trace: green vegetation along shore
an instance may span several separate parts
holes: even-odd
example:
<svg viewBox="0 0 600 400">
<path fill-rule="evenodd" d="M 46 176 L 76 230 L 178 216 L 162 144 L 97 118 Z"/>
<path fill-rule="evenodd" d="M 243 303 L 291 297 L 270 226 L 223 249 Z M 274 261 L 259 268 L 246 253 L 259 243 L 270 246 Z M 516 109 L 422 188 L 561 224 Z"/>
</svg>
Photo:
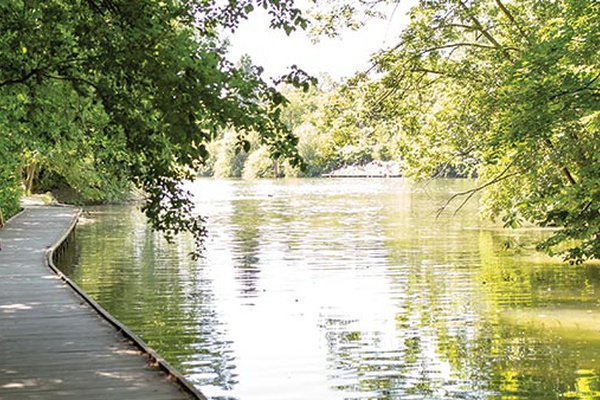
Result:
<svg viewBox="0 0 600 400">
<path fill-rule="evenodd" d="M 342 82 L 312 78 L 296 67 L 278 81 L 266 82 L 262 69 L 245 56 L 236 64 L 228 62 L 225 32 L 233 30 L 259 6 L 270 14 L 270 26 L 290 35 L 295 29 L 311 29 L 333 35 L 345 27 L 358 28 L 365 19 L 380 15 L 375 8 L 387 1 L 362 2 L 350 0 L 317 3 L 309 13 L 290 0 L 246 1 L 242 2 L 119 0 L 75 2 L 33 0 L 0 3 L 0 22 L 5 33 L 0 39 L 0 204 L 8 215 L 17 211 L 20 194 L 51 190 L 71 191 L 80 202 L 119 201 L 133 186 L 144 193 L 144 212 L 154 226 L 170 237 L 182 231 L 193 232 L 200 244 L 204 230 L 201 217 L 194 216 L 191 198 L 179 183 L 200 174 L 253 177 L 320 176 L 347 166 L 363 166 L 373 162 L 401 162 L 403 175 L 418 179 L 436 176 L 477 176 L 480 185 L 449 200 L 462 202 L 482 191 L 484 215 L 514 227 L 524 223 L 560 228 L 538 248 L 577 263 L 600 256 L 600 3 L 593 0 L 562 0 L 543 2 L 529 0 L 417 1 L 410 12 L 410 22 L 392 46 L 373 55 L 371 69 Z"/>
</svg>

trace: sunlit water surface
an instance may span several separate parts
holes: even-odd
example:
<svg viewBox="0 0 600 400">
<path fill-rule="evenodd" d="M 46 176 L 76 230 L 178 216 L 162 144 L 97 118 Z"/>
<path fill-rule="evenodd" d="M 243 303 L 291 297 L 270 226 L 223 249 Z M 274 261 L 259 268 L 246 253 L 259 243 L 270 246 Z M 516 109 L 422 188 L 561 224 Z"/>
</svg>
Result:
<svg viewBox="0 0 600 400">
<path fill-rule="evenodd" d="M 598 268 L 564 265 L 535 254 L 531 243 L 543 237 L 544 231 L 529 229 L 509 231 L 479 220 L 474 202 L 455 215 L 451 211 L 436 219 L 436 211 L 451 194 L 473 186 L 471 181 L 435 181 L 415 187 L 404 180 L 370 180 L 227 181 L 203 180 L 189 187 L 197 195 L 198 211 L 209 218 L 205 258 L 195 263 L 187 255 L 192 249 L 192 239 L 183 236 L 172 246 L 150 229 L 135 206 L 89 208 L 78 227 L 75 265 L 67 271 L 84 290 L 139 335 L 211 398 L 248 400 L 381 399 L 600 399 L 600 318 L 599 310 L 600 276 Z"/>
</svg>

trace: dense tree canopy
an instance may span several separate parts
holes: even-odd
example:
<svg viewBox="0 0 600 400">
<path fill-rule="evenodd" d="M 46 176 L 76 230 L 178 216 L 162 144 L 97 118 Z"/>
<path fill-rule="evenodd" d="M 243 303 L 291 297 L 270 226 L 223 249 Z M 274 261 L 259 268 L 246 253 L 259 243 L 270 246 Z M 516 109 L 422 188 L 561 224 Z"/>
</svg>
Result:
<svg viewBox="0 0 600 400">
<path fill-rule="evenodd" d="M 154 225 L 170 235 L 183 231 L 201 232 L 199 221 L 192 216 L 192 206 L 187 194 L 180 189 L 179 182 L 191 176 L 193 170 L 208 157 L 206 146 L 220 128 L 234 127 L 239 147 L 247 147 L 245 134 L 256 131 L 261 141 L 276 157 L 285 156 L 298 162 L 294 147 L 296 140 L 279 120 L 280 108 L 285 99 L 261 78 L 258 67 L 237 68 L 225 59 L 225 44 L 218 38 L 221 32 L 232 29 L 257 6 L 267 9 L 272 18 L 271 26 L 289 31 L 307 24 L 291 0 L 265 0 L 230 2 L 181 0 L 23 0 L 0 2 L 0 133 L 2 206 L 10 211 L 16 209 L 21 176 L 30 190 L 34 182 L 62 182 L 88 199 L 101 201 L 118 196 L 131 181 L 146 194 L 145 211 Z M 302 73 L 294 70 L 291 79 L 303 80 Z"/>
<path fill-rule="evenodd" d="M 374 60 L 377 74 L 364 75 L 369 86 L 370 120 L 372 124 L 394 121 L 397 127 L 394 135 L 400 143 L 400 152 L 416 174 L 427 176 L 445 166 L 476 166 L 481 186 L 464 197 L 486 188 L 486 205 L 489 216 L 502 218 L 507 225 L 513 226 L 526 221 L 542 226 L 557 227 L 556 233 L 539 247 L 553 253 L 563 253 L 569 260 L 577 262 L 600 256 L 600 2 L 589 0 L 534 1 L 530 0 L 426 0 L 413 7 L 409 26 L 404 32 L 398 45 L 377 55 Z"/>
<path fill-rule="evenodd" d="M 292 0 L 201 1 L 197 0 L 43 0 L 25 0 L 0 3 L 0 156 L 0 202 L 9 213 L 16 209 L 22 181 L 26 190 L 65 184 L 87 200 L 104 201 L 120 197 L 132 183 L 146 194 L 144 209 L 153 224 L 171 235 L 181 231 L 203 231 L 188 196 L 178 184 L 203 166 L 226 175 L 274 176 L 284 158 L 298 165 L 300 153 L 310 163 L 309 173 L 316 174 L 340 164 L 378 159 L 401 159 L 409 173 L 422 177 L 444 174 L 480 177 L 480 187 L 456 197 L 460 202 L 484 190 L 486 213 L 512 227 L 523 222 L 557 228 L 554 235 L 539 247 L 551 253 L 561 253 L 575 263 L 600 256 L 600 3 L 592 0 L 439 0 L 415 1 L 409 25 L 396 46 L 374 55 L 374 68 L 340 86 L 332 85 L 326 90 L 313 89 L 304 94 L 284 89 L 293 106 L 284 111 L 284 95 L 261 79 L 261 69 L 246 60 L 236 66 L 227 61 L 221 33 L 232 29 L 256 7 L 268 9 L 272 26 L 288 32 L 308 24 Z M 394 4 L 392 0 L 328 0 L 320 3 L 326 12 L 312 14 L 318 30 L 334 36 L 338 25 L 359 26 L 365 16 L 378 15 L 373 5 Z M 308 78 L 295 69 L 288 79 L 307 88 Z M 298 173 L 288 164 L 284 173 Z"/>
</svg>

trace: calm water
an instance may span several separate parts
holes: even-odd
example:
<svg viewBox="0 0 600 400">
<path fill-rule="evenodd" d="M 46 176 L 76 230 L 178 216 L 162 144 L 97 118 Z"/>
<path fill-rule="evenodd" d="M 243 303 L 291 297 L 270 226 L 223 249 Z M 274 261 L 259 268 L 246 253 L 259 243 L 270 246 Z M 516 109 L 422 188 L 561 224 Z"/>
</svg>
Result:
<svg viewBox="0 0 600 400">
<path fill-rule="evenodd" d="M 437 181 L 416 188 L 403 180 L 319 180 L 242 182 L 203 180 L 190 187 L 198 197 L 198 210 L 210 219 L 206 258 L 195 263 L 186 256 L 193 243 L 186 237 L 171 246 L 149 228 L 134 206 L 91 208 L 79 226 L 76 265 L 67 272 L 93 297 L 145 340 L 212 399 L 268 400 L 359 399 L 600 399 L 600 271 L 596 266 L 574 267 L 554 262 L 533 253 L 531 243 L 544 234 L 536 229 L 509 231 L 479 221 L 474 203 L 453 217 L 451 213 L 435 220 L 435 211 L 450 193 L 468 188 L 472 181 Z"/>
</svg>

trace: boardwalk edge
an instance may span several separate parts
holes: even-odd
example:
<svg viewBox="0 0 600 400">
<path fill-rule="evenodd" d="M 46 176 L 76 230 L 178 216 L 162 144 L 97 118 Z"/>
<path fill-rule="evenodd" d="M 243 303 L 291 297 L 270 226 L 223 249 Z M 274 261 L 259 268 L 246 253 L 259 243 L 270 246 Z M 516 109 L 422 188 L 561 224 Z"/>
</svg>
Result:
<svg viewBox="0 0 600 400">
<path fill-rule="evenodd" d="M 90 297 L 74 282 L 55 266 L 53 258 L 56 251 L 68 238 L 74 230 L 82 212 L 82 209 L 71 207 L 77 211 L 70 225 L 65 230 L 56 243 L 46 249 L 45 256 L 45 262 L 48 267 L 95 311 L 105 320 L 113 326 L 117 331 L 121 333 L 149 358 L 154 365 L 165 373 L 178 386 L 187 394 L 198 400 L 208 400 L 201 392 L 178 371 L 125 325 L 113 316 L 98 303 Z"/>
</svg>

